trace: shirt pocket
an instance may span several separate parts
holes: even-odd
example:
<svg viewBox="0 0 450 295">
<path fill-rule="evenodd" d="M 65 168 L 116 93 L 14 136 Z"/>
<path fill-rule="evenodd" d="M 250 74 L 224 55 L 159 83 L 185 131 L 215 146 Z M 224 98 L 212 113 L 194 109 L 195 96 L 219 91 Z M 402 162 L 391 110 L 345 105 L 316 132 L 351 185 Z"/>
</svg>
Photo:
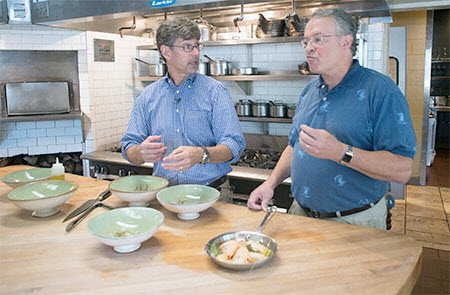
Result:
<svg viewBox="0 0 450 295">
<path fill-rule="evenodd" d="M 211 137 L 213 136 L 210 121 L 211 115 L 210 117 L 210 112 L 201 110 L 187 110 L 183 121 L 184 123 L 184 133 L 185 137 L 190 139 L 191 143 L 195 145 L 200 144 L 205 144 L 211 141 Z M 216 122 L 219 124 L 221 122 Z"/>
</svg>

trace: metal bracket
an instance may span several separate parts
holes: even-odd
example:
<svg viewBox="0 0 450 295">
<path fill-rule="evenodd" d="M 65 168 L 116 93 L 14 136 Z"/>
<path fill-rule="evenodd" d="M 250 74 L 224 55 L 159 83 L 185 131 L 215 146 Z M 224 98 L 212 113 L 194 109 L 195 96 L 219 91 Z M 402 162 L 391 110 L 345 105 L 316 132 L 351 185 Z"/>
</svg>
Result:
<svg viewBox="0 0 450 295">
<path fill-rule="evenodd" d="M 236 81 L 236 82 L 240 88 L 244 91 L 245 94 L 250 96 L 254 94 L 252 92 L 253 86 L 253 82 L 251 81 Z"/>
</svg>

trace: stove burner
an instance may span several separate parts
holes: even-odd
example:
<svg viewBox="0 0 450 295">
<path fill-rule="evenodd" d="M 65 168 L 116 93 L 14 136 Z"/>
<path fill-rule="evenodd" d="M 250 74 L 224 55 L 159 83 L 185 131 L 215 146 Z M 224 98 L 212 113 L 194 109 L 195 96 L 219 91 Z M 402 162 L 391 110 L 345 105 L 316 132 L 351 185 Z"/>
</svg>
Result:
<svg viewBox="0 0 450 295">
<path fill-rule="evenodd" d="M 274 169 L 275 166 L 281 155 L 281 152 L 273 151 L 266 149 L 253 149 L 249 148 L 244 151 L 239 160 L 239 161 L 231 165 L 255 168 L 270 169 Z"/>
</svg>

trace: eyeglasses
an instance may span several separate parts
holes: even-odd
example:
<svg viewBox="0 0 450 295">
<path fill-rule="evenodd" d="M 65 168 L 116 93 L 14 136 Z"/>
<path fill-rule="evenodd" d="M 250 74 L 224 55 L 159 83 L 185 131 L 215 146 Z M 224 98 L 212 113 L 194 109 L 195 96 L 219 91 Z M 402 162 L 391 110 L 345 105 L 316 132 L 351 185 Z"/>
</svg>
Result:
<svg viewBox="0 0 450 295">
<path fill-rule="evenodd" d="M 203 49 L 204 48 L 204 44 L 199 43 L 195 45 L 186 44 L 182 46 L 179 46 L 173 45 L 170 47 L 175 47 L 182 48 L 184 52 L 192 52 L 194 48 L 197 48 L 199 51 Z"/>
<path fill-rule="evenodd" d="M 331 37 L 337 35 L 316 35 L 311 38 L 312 39 L 306 38 L 304 38 L 304 39 L 300 41 L 300 45 L 304 48 L 306 48 L 309 42 L 314 46 L 316 45 L 320 45 L 319 46 L 323 44 L 325 40 L 325 38 Z"/>
</svg>

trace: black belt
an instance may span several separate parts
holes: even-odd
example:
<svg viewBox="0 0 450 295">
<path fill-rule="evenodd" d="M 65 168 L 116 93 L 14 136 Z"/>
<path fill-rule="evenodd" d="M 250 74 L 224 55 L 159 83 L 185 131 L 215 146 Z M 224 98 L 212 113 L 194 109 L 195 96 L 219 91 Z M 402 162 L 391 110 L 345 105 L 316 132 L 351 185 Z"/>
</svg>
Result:
<svg viewBox="0 0 450 295">
<path fill-rule="evenodd" d="M 344 216 L 354 214 L 368 209 L 376 205 L 381 199 L 369 204 L 367 204 L 361 207 L 348 210 L 344 211 L 333 212 L 327 213 L 329 212 L 319 212 L 315 210 L 305 207 L 299 204 L 301 208 L 303 208 L 306 213 L 309 217 L 317 218 L 321 217 L 326 218 L 330 218 L 339 217 L 340 212 L 340 216 Z"/>
<path fill-rule="evenodd" d="M 217 188 L 224 183 L 227 179 L 227 175 L 225 175 L 213 181 L 209 184 L 207 185 L 214 188 Z"/>
</svg>

